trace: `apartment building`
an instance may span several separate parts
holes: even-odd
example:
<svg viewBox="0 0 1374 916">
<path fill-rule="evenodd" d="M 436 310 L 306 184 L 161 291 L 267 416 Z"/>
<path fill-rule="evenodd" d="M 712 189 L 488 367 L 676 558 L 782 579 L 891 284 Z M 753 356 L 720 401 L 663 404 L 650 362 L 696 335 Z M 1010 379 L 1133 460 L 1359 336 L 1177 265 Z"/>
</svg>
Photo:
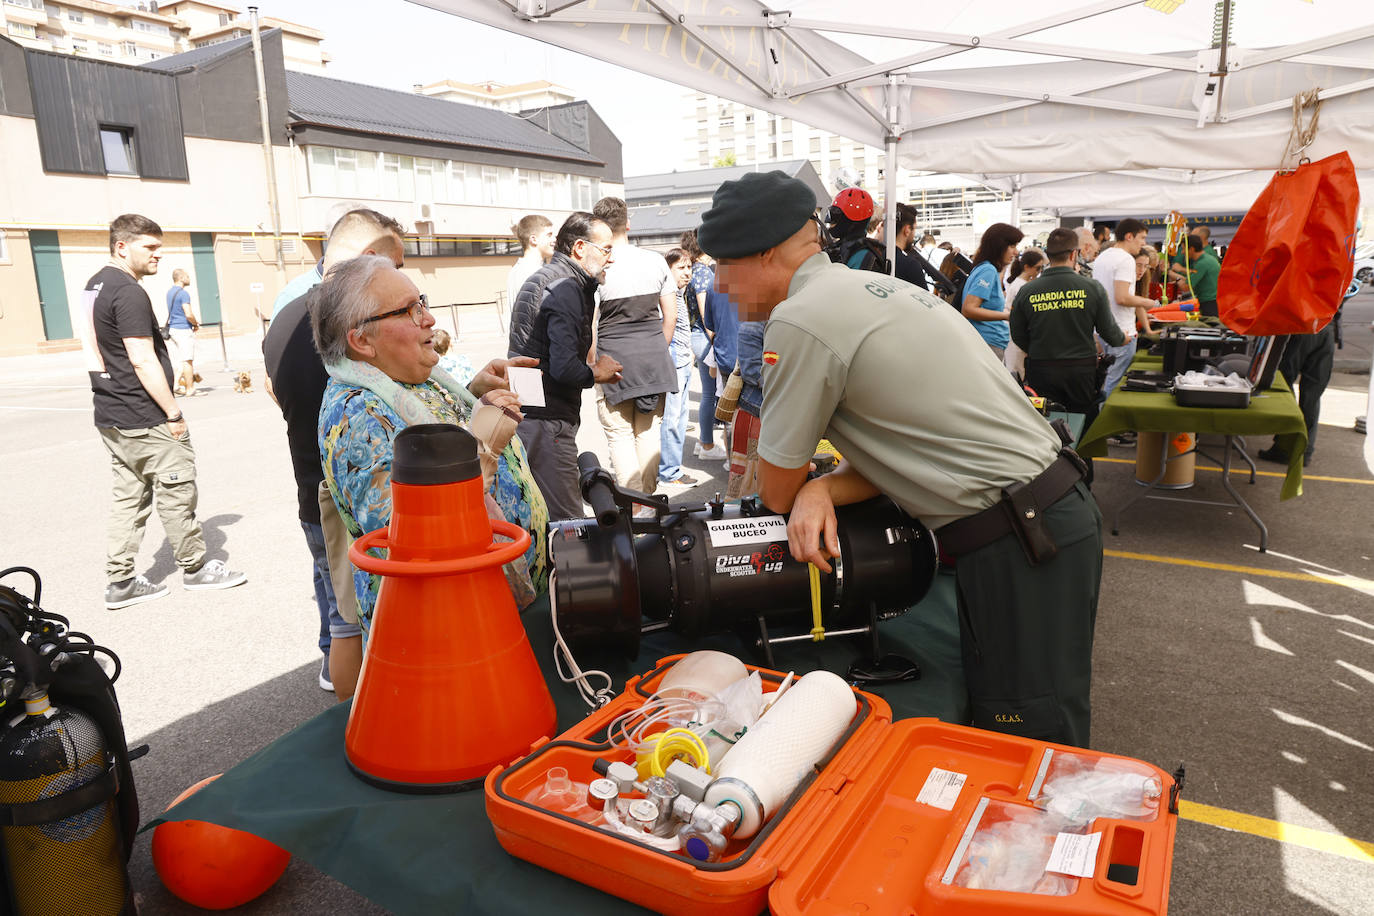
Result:
<svg viewBox="0 0 1374 916">
<path fill-rule="evenodd" d="M 24 47 L 91 57 L 114 62 L 135 64 L 165 57 L 185 49 L 186 27 L 172 15 L 160 10 L 157 3 L 131 7 L 90 0 L 4 0 L 0 7 L 4 34 Z"/>
<path fill-rule="evenodd" d="M 92 0 L 3 0 L 0 4 L 0 33 L 28 48 L 135 65 L 248 35 L 251 27 L 240 9 L 196 0 L 177 0 L 160 4 L 154 0 L 123 5 Z M 323 32 L 267 16 L 259 19 L 263 28 L 279 28 L 283 36 L 283 52 L 289 69 L 322 73 L 329 58 L 322 48 Z"/>
<path fill-rule="evenodd" d="M 683 96 L 683 121 L 685 128 L 680 163 L 684 169 L 700 169 L 715 166 L 752 166 L 759 163 L 803 159 L 809 161 L 832 197 L 839 187 L 838 181 L 859 185 L 880 200 L 885 191 L 886 152 L 813 127 L 793 119 L 708 94 L 688 93 Z M 1008 200 L 1008 195 L 956 176 L 915 172 L 899 167 L 897 173 L 897 199 L 917 207 L 919 228 L 939 234 L 966 234 L 975 223 L 975 207 Z"/>
<path fill-rule="evenodd" d="M 185 50 L 208 47 L 248 36 L 252 30 L 249 19 L 240 8 L 199 0 L 171 0 L 160 5 L 159 11 L 177 18 L 187 29 Z M 321 46 L 325 35 L 319 30 L 269 16 L 259 16 L 260 27 L 280 29 L 282 36 L 282 50 L 287 70 L 323 73 L 330 58 Z"/>
<path fill-rule="evenodd" d="M 155 298 L 165 293 L 173 268 L 187 269 L 202 316 L 233 334 L 257 328 L 257 310 L 269 308 L 276 291 L 317 262 L 326 233 L 340 214 L 358 206 L 370 206 L 398 219 L 406 231 L 407 271 L 436 306 L 494 301 L 518 249 L 510 227 L 527 212 L 542 212 L 556 223 L 605 194 L 624 195 L 619 141 L 585 102 L 565 104 L 534 118 L 287 70 L 282 29 L 269 29 L 261 37 L 282 236 L 274 239 L 264 162 L 253 49 L 247 37 L 207 46 L 137 67 L 29 48 L 0 36 L 0 144 L 7 166 L 0 173 L 0 356 L 75 346 L 74 332 L 81 327 L 80 291 L 107 258 L 108 221 L 122 212 L 142 212 L 165 229 L 162 271 L 144 283 Z"/>
<path fill-rule="evenodd" d="M 416 85 L 415 92 L 422 95 L 491 108 L 513 113 L 523 111 L 566 104 L 575 100 L 574 94 L 566 88 L 547 81 L 537 81 L 508 85 L 493 81 L 471 84 L 448 80 L 426 85 Z"/>
</svg>

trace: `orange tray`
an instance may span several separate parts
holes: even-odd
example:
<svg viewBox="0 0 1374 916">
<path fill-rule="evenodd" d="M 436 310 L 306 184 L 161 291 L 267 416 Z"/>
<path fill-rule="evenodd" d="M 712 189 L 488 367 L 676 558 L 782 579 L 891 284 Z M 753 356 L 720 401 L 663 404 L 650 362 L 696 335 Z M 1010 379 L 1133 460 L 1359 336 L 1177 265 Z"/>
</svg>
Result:
<svg viewBox="0 0 1374 916">
<path fill-rule="evenodd" d="M 656 850 L 522 800 L 553 765 L 566 767 L 574 781 L 589 782 L 595 757 L 629 758 L 606 743 L 605 728 L 620 713 L 637 708 L 679 656 L 672 656 L 642 676 L 630 679 L 623 694 L 553 741 L 537 743 L 529 755 L 488 775 L 485 785 L 487 811 L 501 845 L 513 855 L 660 913 L 723 916 L 754 916 L 768 908 L 775 914 L 897 916 L 955 914 L 1087 914 L 1117 916 L 1166 913 L 1177 815 L 1168 811 L 1175 781 L 1163 771 L 1143 762 L 1113 758 L 1157 777 L 1163 790 L 1159 810 L 1148 820 L 1096 819 L 1088 830 L 1102 833 L 1093 877 L 1068 880 L 1072 890 L 1059 896 L 960 887 L 958 876 L 974 832 L 1009 813 L 1033 819 L 1038 811 L 1031 802 L 1053 761 L 1069 755 L 1094 761 L 1113 756 L 919 718 L 892 723 L 890 709 L 880 697 L 857 690 L 858 712 L 836 750 L 752 839 L 733 843 L 720 863 L 701 863 L 679 854 Z M 961 774 L 965 780 L 947 810 L 917 801 L 934 769 Z M 766 690 L 782 681 L 782 673 L 749 666 L 762 674 Z"/>
</svg>

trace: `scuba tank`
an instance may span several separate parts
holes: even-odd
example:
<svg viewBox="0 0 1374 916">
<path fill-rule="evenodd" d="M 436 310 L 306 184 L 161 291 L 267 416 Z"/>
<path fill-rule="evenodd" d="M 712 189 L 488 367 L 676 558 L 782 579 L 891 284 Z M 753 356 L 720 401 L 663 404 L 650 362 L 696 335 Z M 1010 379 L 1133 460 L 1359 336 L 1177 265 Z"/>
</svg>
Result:
<svg viewBox="0 0 1374 916">
<path fill-rule="evenodd" d="M 8 586 L 0 585 L 0 662 L 13 668 L 0 681 L 0 864 L 4 879 L 0 886 L 0 915 L 39 916 L 80 913 L 84 916 L 113 916 L 136 913 L 126 867 L 138 818 L 128 753 L 110 680 L 93 656 L 98 650 L 112 657 L 118 674 L 118 659 L 84 635 L 67 630 L 66 619 L 42 611 L 37 604 L 42 585 L 34 571 L 20 568 L 0 571 L 0 578 L 19 570 L 34 578 L 35 595 L 32 601 Z"/>
</svg>

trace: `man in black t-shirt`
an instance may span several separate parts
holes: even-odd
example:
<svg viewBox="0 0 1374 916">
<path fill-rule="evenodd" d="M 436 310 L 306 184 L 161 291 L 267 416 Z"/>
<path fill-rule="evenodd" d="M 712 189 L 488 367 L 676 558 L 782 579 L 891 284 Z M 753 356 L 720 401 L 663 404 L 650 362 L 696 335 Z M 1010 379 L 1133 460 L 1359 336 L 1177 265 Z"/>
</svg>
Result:
<svg viewBox="0 0 1374 916">
<path fill-rule="evenodd" d="M 88 321 L 84 338 L 93 394 L 94 420 L 112 460 L 113 494 L 108 538 L 106 608 L 116 609 L 164 596 L 169 588 L 134 574 L 134 565 L 149 512 L 154 503 L 183 573 L 183 586 L 192 590 L 229 588 L 246 582 L 244 573 L 232 571 L 220 560 L 207 560 L 203 533 L 196 516 L 195 458 L 186 421 L 172 393 L 172 366 L 148 296 L 138 281 L 157 272 L 162 242 L 159 224 L 139 214 L 124 214 L 110 224 L 110 262 L 90 279 L 81 298 Z"/>
</svg>

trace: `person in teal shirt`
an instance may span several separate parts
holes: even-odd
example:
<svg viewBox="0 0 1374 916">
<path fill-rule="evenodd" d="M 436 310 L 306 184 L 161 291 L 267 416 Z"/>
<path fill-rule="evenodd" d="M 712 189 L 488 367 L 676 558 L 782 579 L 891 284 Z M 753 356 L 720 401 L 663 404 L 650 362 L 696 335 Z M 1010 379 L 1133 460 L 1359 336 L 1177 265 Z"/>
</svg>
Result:
<svg viewBox="0 0 1374 916">
<path fill-rule="evenodd" d="M 994 223 L 984 232 L 974 259 L 974 265 L 966 281 L 960 311 L 970 322 L 997 356 L 1001 359 L 1009 342 L 1008 311 L 1002 280 L 1003 273 L 1017 256 L 1016 247 L 1024 236 L 1020 229 L 1005 223 Z"/>
</svg>

